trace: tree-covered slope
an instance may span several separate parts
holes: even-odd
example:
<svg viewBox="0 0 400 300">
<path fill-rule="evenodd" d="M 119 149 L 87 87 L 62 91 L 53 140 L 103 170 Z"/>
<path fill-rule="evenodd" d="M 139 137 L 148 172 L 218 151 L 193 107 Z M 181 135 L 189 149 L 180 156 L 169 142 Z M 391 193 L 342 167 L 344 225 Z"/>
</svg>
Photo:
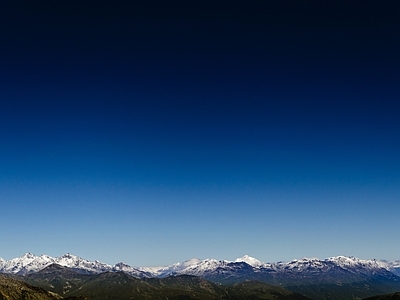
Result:
<svg viewBox="0 0 400 300">
<path fill-rule="evenodd" d="M 44 289 L 37 287 L 35 287 L 21 281 L 0 274 L 0 300 L 55 300 L 62 299 L 62 297 L 56 294 L 49 292 Z"/>
</svg>

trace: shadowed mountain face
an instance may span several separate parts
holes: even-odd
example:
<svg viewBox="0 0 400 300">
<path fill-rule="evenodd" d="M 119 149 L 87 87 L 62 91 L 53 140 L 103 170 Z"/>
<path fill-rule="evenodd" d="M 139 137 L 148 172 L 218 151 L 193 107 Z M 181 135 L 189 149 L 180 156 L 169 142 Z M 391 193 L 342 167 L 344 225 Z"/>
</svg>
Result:
<svg viewBox="0 0 400 300">
<path fill-rule="evenodd" d="M 356 300 L 368 297 L 372 295 L 384 294 L 389 290 L 394 290 L 390 287 L 384 286 L 383 284 L 375 282 L 353 282 L 355 283 L 337 284 L 318 284 L 310 285 L 294 286 L 284 287 L 291 291 L 306 295 L 311 298 L 317 300 L 327 300 L 331 299 L 344 300 Z"/>
<path fill-rule="evenodd" d="M 396 293 L 381 295 L 370 297 L 363 300 L 400 300 L 400 292 L 396 292 Z"/>
<path fill-rule="evenodd" d="M 332 299 L 349 300 L 365 298 L 374 295 L 390 293 L 395 292 L 400 290 L 400 278 L 389 272 L 382 269 L 378 274 L 370 274 L 354 273 L 346 271 L 342 271 L 323 274 L 309 274 L 302 277 L 297 276 L 292 278 L 288 277 L 282 278 L 283 286 L 287 289 L 307 296 L 311 298 L 325 300 Z"/>
<path fill-rule="evenodd" d="M 241 285 L 227 286 L 216 284 L 199 277 L 187 275 L 175 276 L 164 278 L 138 279 L 122 272 L 109 272 L 93 275 L 84 275 L 63 267 L 52 265 L 39 272 L 25 276 L 20 277 L 22 280 L 60 294 L 66 297 L 71 297 L 86 296 L 94 300 L 111 299 L 180 299 L 211 299 L 295 299 L 310 299 L 283 289 L 260 282 L 254 283 L 247 282 Z"/>
<path fill-rule="evenodd" d="M 90 279 L 90 275 L 79 273 L 67 267 L 65 267 L 55 264 L 53 264 L 36 273 L 33 273 L 19 278 L 33 285 L 38 286 L 63 296 L 69 294 L 69 292 L 79 288 L 84 281 Z"/>
<path fill-rule="evenodd" d="M 145 281 L 153 286 L 158 289 L 163 291 L 163 294 L 169 298 L 175 298 L 177 294 L 184 295 L 188 296 L 192 299 L 226 299 L 226 293 L 223 287 L 199 277 L 187 275 L 180 276 L 173 276 L 161 279 L 146 279 Z"/>
<path fill-rule="evenodd" d="M 232 300 L 247 299 L 288 299 L 286 300 L 294 299 L 292 300 L 299 299 L 311 299 L 306 297 L 275 286 L 256 281 L 248 281 L 238 284 L 236 284 L 227 289 L 228 299 Z"/>
<path fill-rule="evenodd" d="M 339 267 L 334 267 L 325 272 L 309 269 L 300 272 L 295 270 L 288 270 L 284 272 L 264 272 L 262 268 L 256 273 L 247 263 L 236 263 L 217 268 L 214 272 L 204 273 L 205 277 L 186 275 L 173 276 L 164 278 L 137 278 L 123 272 L 108 272 L 97 274 L 83 274 L 69 268 L 53 264 L 38 272 L 19 277 L 26 282 L 32 285 L 38 286 L 65 297 L 85 295 L 93 299 L 106 299 L 110 295 L 118 295 L 118 299 L 128 299 L 132 297 L 139 299 L 154 299 L 158 297 L 166 297 L 170 298 L 189 297 L 193 299 L 239 299 L 251 294 L 254 299 L 263 299 L 272 293 L 271 283 L 274 287 L 273 294 L 282 296 L 286 295 L 275 286 L 291 291 L 291 297 L 300 297 L 296 293 L 318 300 L 333 299 L 349 300 L 365 298 L 370 296 L 395 292 L 400 290 L 399 278 L 385 269 L 378 272 L 352 272 Z M 249 282 L 256 282 L 261 286 L 250 285 Z"/>
<path fill-rule="evenodd" d="M 117 299 L 158 299 L 174 299 L 178 300 L 191 299 L 225 299 L 229 300 L 248 299 L 286 299 L 301 300 L 310 298 L 299 295 L 289 291 L 260 282 L 254 283 L 247 283 L 235 286 L 223 286 L 212 283 L 204 279 L 198 277 L 186 275 L 180 276 L 173 276 L 161 279 L 151 279 L 139 280 L 122 273 L 104 273 L 83 286 L 79 293 L 84 293 L 93 299 L 109 299 L 107 295 L 118 295 Z"/>
</svg>

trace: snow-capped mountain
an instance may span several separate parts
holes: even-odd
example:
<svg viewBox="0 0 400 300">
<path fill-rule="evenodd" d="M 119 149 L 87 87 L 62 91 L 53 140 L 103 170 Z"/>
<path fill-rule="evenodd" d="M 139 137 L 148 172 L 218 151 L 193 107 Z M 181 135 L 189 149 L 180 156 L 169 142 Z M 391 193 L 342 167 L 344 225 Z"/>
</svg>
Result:
<svg viewBox="0 0 400 300">
<path fill-rule="evenodd" d="M 190 259 L 182 263 L 176 263 L 172 265 L 164 267 L 160 267 L 146 268 L 148 267 L 138 268 L 142 271 L 150 273 L 154 277 L 164 277 L 172 275 L 184 275 L 203 276 L 204 274 L 212 272 L 217 269 L 226 267 L 230 264 L 243 262 L 253 267 L 258 267 L 264 264 L 258 260 L 248 255 L 244 255 L 244 256 L 233 261 L 224 260 L 208 259 L 201 260 L 197 258 Z"/>
<path fill-rule="evenodd" d="M 46 255 L 38 256 L 30 253 L 26 253 L 20 257 L 9 260 L 0 259 L 0 272 L 23 275 L 37 272 L 53 264 L 57 264 L 74 270 L 80 273 L 89 273 L 87 274 L 121 271 L 138 278 L 159 277 L 165 277 L 173 275 L 191 275 L 203 277 L 210 280 L 222 282 L 226 281 L 233 282 L 248 279 L 254 279 L 268 281 L 281 281 L 288 277 L 299 276 L 312 278 L 316 275 L 320 280 L 327 276 L 356 276 L 360 275 L 367 276 L 379 274 L 383 276 L 400 275 L 400 261 L 362 260 L 354 257 L 340 256 L 332 257 L 322 260 L 315 258 L 305 258 L 287 262 L 265 263 L 260 261 L 253 257 L 246 255 L 233 261 L 210 259 L 201 260 L 196 258 L 164 267 L 133 267 L 121 262 L 113 266 L 97 261 L 90 261 L 71 254 L 66 254 L 56 258 Z"/>
<path fill-rule="evenodd" d="M 249 279 L 259 280 L 271 282 L 283 282 L 301 277 L 306 278 L 310 281 L 318 280 L 321 282 L 328 282 L 335 278 L 351 278 L 355 280 L 358 278 L 375 275 L 390 278 L 396 281 L 400 278 L 392 278 L 394 270 L 400 270 L 393 267 L 399 264 L 380 261 L 374 259 L 370 260 L 363 260 L 353 257 L 340 256 L 328 258 L 323 260 L 316 258 L 305 258 L 288 262 L 264 263 L 252 257 L 246 255 L 233 261 L 209 259 L 201 260 L 193 260 L 193 264 L 188 263 L 184 264 L 175 265 L 171 268 L 164 268 L 163 272 L 159 272 L 153 275 L 160 277 L 172 275 L 191 275 L 203 277 L 210 280 L 223 283 L 227 283 L 238 282 Z"/>
<path fill-rule="evenodd" d="M 385 277 L 390 277 L 394 274 L 397 275 L 400 270 L 400 263 L 375 260 L 363 260 L 353 257 L 342 256 L 332 257 L 323 260 L 316 258 L 304 258 L 287 262 L 265 263 L 258 260 L 250 256 L 246 255 L 233 261 L 209 259 L 202 260 L 194 259 L 182 263 L 178 263 L 167 267 L 155 268 L 140 268 L 140 270 L 149 272 L 154 277 L 164 277 L 172 275 L 191 275 L 200 276 L 213 281 L 224 282 L 232 282 L 250 279 L 279 282 L 291 278 L 302 276 L 314 280 L 316 276 L 320 281 L 328 282 L 333 277 L 340 278 L 338 277 L 356 278 L 361 275 L 364 276 L 381 275 Z"/>
<path fill-rule="evenodd" d="M 155 277 L 152 272 L 144 271 L 146 270 L 141 270 L 138 268 L 132 267 L 122 262 L 118 263 L 112 267 L 111 271 L 116 272 L 121 271 L 130 275 L 134 277 L 141 278 L 148 278 Z"/>
<path fill-rule="evenodd" d="M 129 275 L 110 272 L 123 272 L 137 278 L 148 278 L 155 277 L 160 278 L 183 275 L 194 275 L 215 283 L 228 285 L 253 280 L 279 286 L 315 299 L 326 299 L 324 295 L 329 295 L 329 299 L 354 299 L 354 290 L 360 299 L 366 296 L 389 293 L 400 290 L 400 261 L 364 260 L 353 257 L 339 256 L 324 259 L 312 258 L 297 259 L 287 262 L 280 262 L 264 263 L 251 256 L 246 255 L 232 261 L 211 259 L 193 259 L 163 267 L 133 267 L 121 262 L 112 266 L 98 261 L 90 261 L 71 254 L 66 254 L 56 258 L 46 255 L 37 256 L 28 252 L 21 257 L 8 260 L 0 259 L 0 273 L 15 274 L 19 279 L 31 284 L 47 284 L 50 288 L 61 287 L 63 293 L 72 289 L 71 282 L 83 282 L 89 280 L 101 278 L 106 283 L 120 277 L 129 280 Z M 185 276 L 176 280 L 192 278 Z M 158 279 L 153 281 L 161 283 L 162 279 Z M 177 279 L 170 277 L 167 281 Z"/>
<path fill-rule="evenodd" d="M 199 259 L 195 258 L 192 259 L 188 260 L 181 263 L 180 262 L 173 264 L 169 266 L 161 267 L 143 267 L 138 269 L 142 271 L 151 274 L 152 277 L 165 277 L 170 275 L 179 273 L 187 268 L 194 266 L 203 262 Z"/>
<path fill-rule="evenodd" d="M 30 253 L 26 253 L 20 257 L 9 260 L 0 259 L 0 272 L 23 275 L 31 273 L 37 272 L 53 264 L 58 264 L 58 265 L 70 268 L 80 273 L 85 273 L 89 274 L 96 273 L 100 273 L 108 271 L 123 271 L 137 277 L 149 277 L 150 275 L 122 263 L 117 264 L 113 266 L 103 263 L 97 260 L 93 261 L 90 261 L 68 253 L 56 258 L 46 255 L 38 256 Z"/>
<path fill-rule="evenodd" d="M 298 260 L 297 259 L 287 262 L 281 262 L 270 264 L 265 264 L 260 267 L 266 268 L 270 268 L 276 271 L 282 272 L 289 271 L 294 272 L 317 271 L 327 271 L 335 269 L 338 269 L 352 272 L 356 270 L 358 271 L 370 271 L 382 269 L 387 269 L 387 265 L 380 261 L 374 259 L 370 260 L 362 260 L 354 257 L 339 256 L 335 257 L 331 257 L 323 260 L 316 258 L 305 258 Z"/>
<path fill-rule="evenodd" d="M 253 267 L 259 267 L 263 265 L 265 263 L 263 263 L 257 259 L 248 255 L 244 255 L 243 257 L 239 258 L 236 259 L 235 262 L 244 262 L 248 264 Z"/>
<path fill-rule="evenodd" d="M 202 260 L 195 264 L 187 266 L 187 267 L 175 273 L 179 275 L 184 274 L 198 276 L 202 276 L 206 273 L 210 271 L 212 271 L 220 267 L 224 267 L 230 262 L 225 260 L 208 259 L 204 259 L 206 260 Z"/>
<path fill-rule="evenodd" d="M 392 261 L 383 260 L 379 260 L 378 263 L 384 268 L 390 271 L 395 274 L 395 275 L 400 276 L 400 260 Z"/>
<path fill-rule="evenodd" d="M 33 271 L 33 272 L 38 271 L 55 262 L 54 258 L 50 257 L 51 256 L 45 255 L 37 256 L 30 253 L 26 253 L 20 257 L 12 259 L 8 261 L 4 260 L 0 261 L 0 271 L 4 273 L 23 274 Z"/>
<path fill-rule="evenodd" d="M 97 260 L 93 261 L 89 261 L 68 253 L 62 256 L 58 257 L 54 259 L 54 263 L 77 270 L 85 271 L 89 273 L 101 273 L 103 272 L 112 270 L 112 266 L 109 265 L 101 262 Z"/>
</svg>

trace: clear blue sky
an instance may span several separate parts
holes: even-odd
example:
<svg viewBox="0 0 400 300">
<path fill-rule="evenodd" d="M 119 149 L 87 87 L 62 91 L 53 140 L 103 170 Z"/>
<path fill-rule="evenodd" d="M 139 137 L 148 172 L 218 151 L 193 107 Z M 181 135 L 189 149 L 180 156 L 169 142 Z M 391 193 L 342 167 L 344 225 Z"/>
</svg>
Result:
<svg viewBox="0 0 400 300">
<path fill-rule="evenodd" d="M 8 259 L 30 252 L 58 256 L 67 252 L 112 264 L 122 261 L 137 266 L 165 265 L 195 257 L 202 258 L 233 259 L 246 253 L 266 262 L 313 256 L 353 255 L 362 258 L 400 259 L 398 232 L 400 225 L 400 71 L 400 16 L 390 2 L 355 1 L 345 6 L 338 1 L 317 1 L 312 5 L 296 1 L 255 1 L 246 5 L 230 1 L 207 2 L 133 3 L 63 1 L 35 4 L 23 2 L 1 4 L 0 119 L 0 257 Z"/>
</svg>

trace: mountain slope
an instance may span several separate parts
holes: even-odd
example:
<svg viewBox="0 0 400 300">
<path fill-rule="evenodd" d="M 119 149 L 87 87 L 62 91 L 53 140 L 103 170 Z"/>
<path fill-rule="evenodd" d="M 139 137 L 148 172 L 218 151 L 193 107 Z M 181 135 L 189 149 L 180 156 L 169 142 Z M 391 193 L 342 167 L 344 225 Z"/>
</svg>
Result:
<svg viewBox="0 0 400 300">
<path fill-rule="evenodd" d="M 311 299 L 302 295 L 283 289 L 283 288 L 256 281 L 246 281 L 232 286 L 227 289 L 227 293 L 230 300 L 249 299 L 279 299 L 296 300 L 300 300 Z"/>
<path fill-rule="evenodd" d="M 265 283 L 258 282 L 255 289 L 254 285 L 246 284 L 240 288 L 237 286 L 223 286 L 213 283 L 202 278 L 188 275 L 171 276 L 164 278 L 155 278 L 139 279 L 122 272 L 107 272 L 91 275 L 78 273 L 65 267 L 52 265 L 37 273 L 20 276 L 20 278 L 32 284 L 40 286 L 69 297 L 86 296 L 93 300 L 114 299 L 122 300 L 127 299 L 200 299 L 204 300 L 211 299 L 283 299 L 308 299 L 304 297 L 293 293 L 278 287 L 274 287 Z"/>
<path fill-rule="evenodd" d="M 305 300 L 309 298 L 291 292 L 278 287 L 274 287 L 260 282 L 256 284 L 245 283 L 240 286 L 223 286 L 215 284 L 199 277 L 185 275 L 166 277 L 168 278 L 137 279 L 121 272 L 115 273 L 108 272 L 98 275 L 96 275 L 75 292 L 70 295 L 86 295 L 95 300 L 103 300 L 112 298 L 121 300 L 128 299 L 158 299 L 181 300 L 189 299 L 208 300 L 214 300 L 216 299 L 227 300 L 251 299 L 255 300 L 270 299 Z"/>
<path fill-rule="evenodd" d="M 62 299 L 62 297 L 56 294 L 47 291 L 41 288 L 36 287 L 32 286 L 20 281 L 16 280 L 0 274 L 0 300 L 18 300 L 22 299 L 37 300 L 53 300 Z"/>
<path fill-rule="evenodd" d="M 396 292 L 396 293 L 381 295 L 370 297 L 363 300 L 400 300 L 400 292 Z"/>
<path fill-rule="evenodd" d="M 128 275 L 122 272 L 107 272 L 96 275 L 92 275 L 88 280 L 86 280 L 77 288 L 68 292 L 68 296 L 77 296 L 84 295 L 94 300 L 117 299 L 123 300 L 126 299 L 156 299 L 154 296 L 156 291 L 151 285 L 141 280 Z"/>
<path fill-rule="evenodd" d="M 68 294 L 69 292 L 79 288 L 85 281 L 91 278 L 91 274 L 83 274 L 76 271 L 70 268 L 62 266 L 56 264 L 52 264 L 38 272 L 25 275 L 18 278 L 32 285 L 40 287 L 63 296 Z"/>
</svg>

